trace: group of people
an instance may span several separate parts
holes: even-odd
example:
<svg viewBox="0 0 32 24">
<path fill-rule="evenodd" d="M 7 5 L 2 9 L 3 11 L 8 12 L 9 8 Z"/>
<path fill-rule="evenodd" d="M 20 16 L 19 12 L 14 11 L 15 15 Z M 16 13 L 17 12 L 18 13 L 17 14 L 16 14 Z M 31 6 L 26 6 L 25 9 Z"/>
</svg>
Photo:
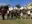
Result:
<svg viewBox="0 0 32 24">
<path fill-rule="evenodd" d="M 28 8 L 27 10 L 23 9 L 22 10 L 20 9 L 15 9 L 11 8 L 11 10 L 8 5 L 4 6 L 1 6 L 0 9 L 0 15 L 2 15 L 4 21 L 5 17 L 4 19 L 5 14 L 7 14 L 8 19 L 10 15 L 12 19 L 13 17 L 13 16 L 17 18 L 20 18 L 22 16 L 24 15 L 22 14 L 30 16 L 30 10 Z"/>
<path fill-rule="evenodd" d="M 9 6 L 8 5 L 4 6 L 1 6 L 0 9 L 0 15 L 2 15 L 3 20 L 6 18 L 4 17 L 6 13 L 7 14 L 8 19 L 10 15 L 12 19 L 13 17 L 13 16 L 17 18 L 17 17 L 20 18 L 20 16 L 21 10 L 17 10 L 13 9 L 14 10 L 9 11 Z"/>
</svg>

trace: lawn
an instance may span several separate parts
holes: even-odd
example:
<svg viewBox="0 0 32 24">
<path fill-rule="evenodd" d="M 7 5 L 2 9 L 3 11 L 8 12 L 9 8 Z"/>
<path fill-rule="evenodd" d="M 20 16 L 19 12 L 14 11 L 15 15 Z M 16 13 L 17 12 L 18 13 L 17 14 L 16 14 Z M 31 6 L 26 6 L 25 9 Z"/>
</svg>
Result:
<svg viewBox="0 0 32 24">
<path fill-rule="evenodd" d="M 17 19 L 15 20 L 0 20 L 0 24 L 32 24 L 32 19 Z"/>
</svg>

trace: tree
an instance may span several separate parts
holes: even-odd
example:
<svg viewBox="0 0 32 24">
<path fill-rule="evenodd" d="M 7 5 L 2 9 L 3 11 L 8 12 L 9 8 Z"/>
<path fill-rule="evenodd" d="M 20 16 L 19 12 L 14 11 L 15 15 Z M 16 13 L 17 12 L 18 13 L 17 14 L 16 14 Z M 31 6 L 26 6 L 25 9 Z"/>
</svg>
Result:
<svg viewBox="0 0 32 24">
<path fill-rule="evenodd" d="M 29 8 L 27 9 L 32 9 L 32 3 L 29 3 L 27 7 Z"/>
<path fill-rule="evenodd" d="M 21 8 L 21 7 L 18 3 L 16 6 L 17 8 Z"/>
<path fill-rule="evenodd" d="M 32 3 L 30 3 L 30 6 L 32 6 Z"/>
</svg>

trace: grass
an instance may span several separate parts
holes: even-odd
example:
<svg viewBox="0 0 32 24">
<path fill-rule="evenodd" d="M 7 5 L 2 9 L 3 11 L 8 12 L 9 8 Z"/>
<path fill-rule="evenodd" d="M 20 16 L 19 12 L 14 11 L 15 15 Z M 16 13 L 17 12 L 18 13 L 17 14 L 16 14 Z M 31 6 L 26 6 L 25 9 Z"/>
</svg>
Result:
<svg viewBox="0 0 32 24">
<path fill-rule="evenodd" d="M 32 19 L 17 19 L 15 20 L 0 20 L 0 24 L 32 24 Z"/>
</svg>

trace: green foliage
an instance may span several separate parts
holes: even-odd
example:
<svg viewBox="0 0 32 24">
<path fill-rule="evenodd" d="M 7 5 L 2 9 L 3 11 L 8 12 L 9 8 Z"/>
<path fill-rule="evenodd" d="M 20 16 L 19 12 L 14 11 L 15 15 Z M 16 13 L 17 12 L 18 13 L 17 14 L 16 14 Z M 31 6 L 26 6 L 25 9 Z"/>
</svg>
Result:
<svg viewBox="0 0 32 24">
<path fill-rule="evenodd" d="M 29 5 L 32 6 L 32 3 Z"/>
<path fill-rule="evenodd" d="M 15 6 L 18 8 L 22 8 L 21 7 L 19 4 Z"/>
</svg>

